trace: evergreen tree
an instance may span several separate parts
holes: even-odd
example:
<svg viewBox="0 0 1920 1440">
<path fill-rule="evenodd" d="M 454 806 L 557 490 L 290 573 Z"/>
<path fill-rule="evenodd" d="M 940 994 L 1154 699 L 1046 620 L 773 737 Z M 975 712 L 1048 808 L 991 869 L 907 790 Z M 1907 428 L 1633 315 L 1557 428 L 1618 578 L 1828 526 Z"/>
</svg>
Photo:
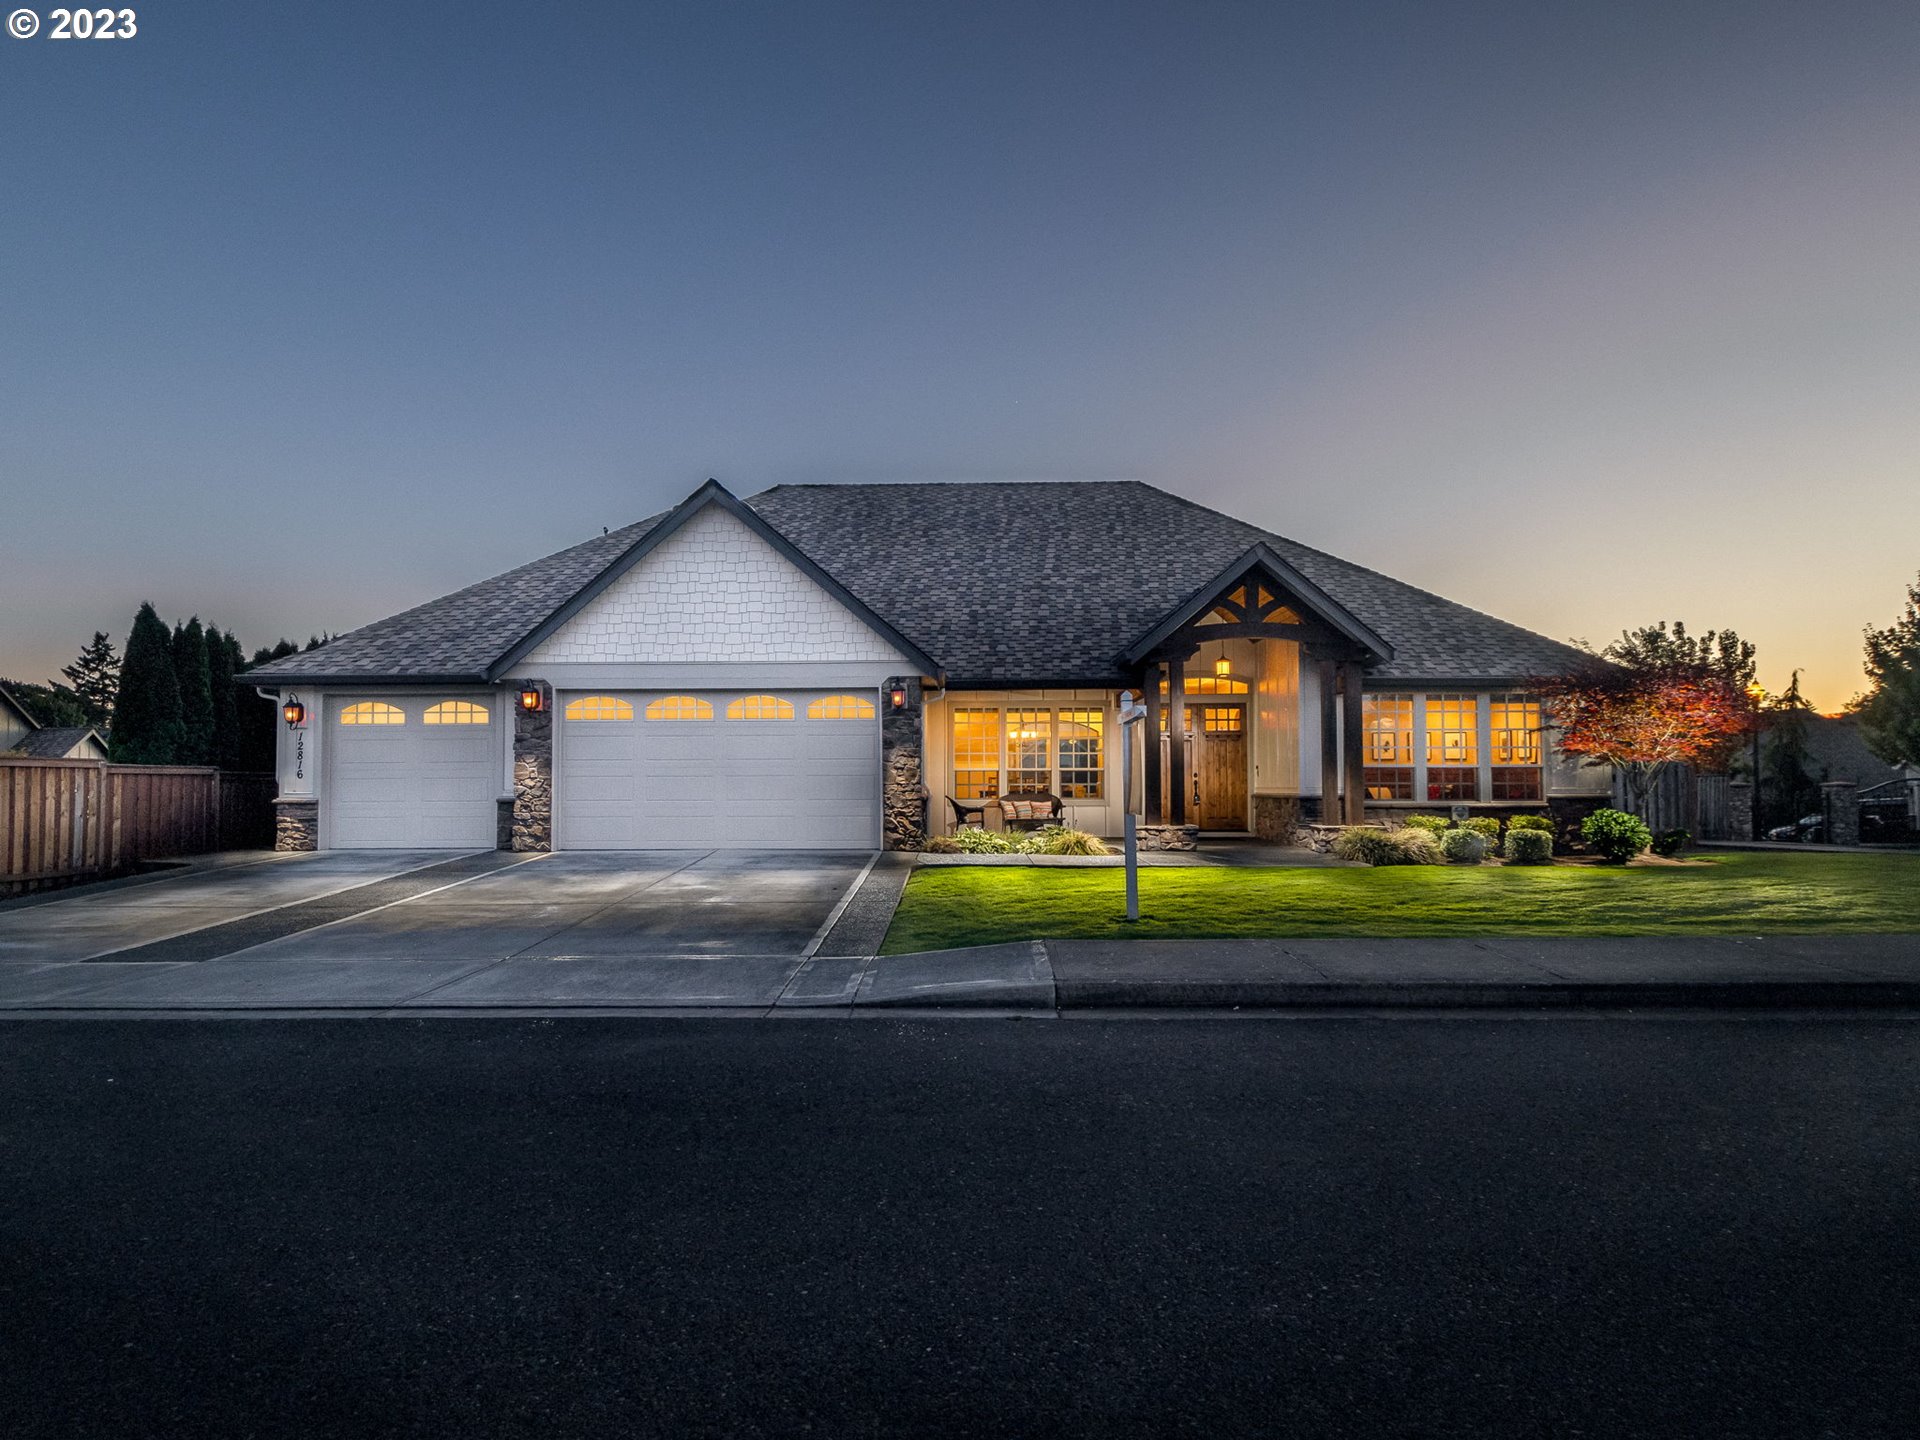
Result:
<svg viewBox="0 0 1920 1440">
<path fill-rule="evenodd" d="M 1813 774 L 1808 721 L 1814 708 L 1801 696 L 1798 687 L 1799 672 L 1795 670 L 1788 690 L 1767 702 L 1760 796 L 1763 809 L 1763 826 L 1787 825 L 1822 808 L 1819 778 Z"/>
<path fill-rule="evenodd" d="M 104 733 L 110 728 L 114 701 L 118 686 L 120 663 L 113 644 L 104 632 L 96 632 L 74 662 L 63 668 L 62 673 L 69 681 L 85 712 L 85 723 L 97 726 Z"/>
<path fill-rule="evenodd" d="M 240 769 L 241 738 L 238 731 L 238 690 L 234 678 L 233 652 L 236 647 L 217 627 L 210 624 L 206 628 L 204 642 L 211 695 L 212 741 L 209 762 L 223 769 Z"/>
<path fill-rule="evenodd" d="M 276 769 L 279 710 L 277 705 L 248 688 L 240 687 L 238 703 L 244 737 L 242 768 L 257 772 L 270 772 Z M 237 639 L 229 635 L 237 670 L 242 671 L 300 651 L 293 642 L 282 639 L 274 647 L 257 649 L 249 662 L 241 663 L 242 654 Z"/>
<path fill-rule="evenodd" d="M 171 636 L 150 603 L 141 604 L 125 647 L 113 711 L 112 758 L 121 763 L 175 764 L 182 740 L 181 696 L 173 662 Z"/>
<path fill-rule="evenodd" d="M 176 625 L 172 640 L 172 654 L 181 701 L 182 733 L 178 763 L 196 765 L 212 764 L 214 740 L 213 704 L 205 636 L 196 615 L 184 626 Z"/>
<path fill-rule="evenodd" d="M 56 683 L 45 685 L 0 678 L 0 684 L 27 712 L 36 723 L 43 727 L 79 726 L 93 723 L 78 695 L 67 687 Z"/>
<path fill-rule="evenodd" d="M 1873 687 L 1857 705 L 1861 734 L 1874 753 L 1889 764 L 1920 767 L 1920 581 L 1908 587 L 1905 612 L 1887 629 L 1866 631 L 1866 670 Z"/>
</svg>

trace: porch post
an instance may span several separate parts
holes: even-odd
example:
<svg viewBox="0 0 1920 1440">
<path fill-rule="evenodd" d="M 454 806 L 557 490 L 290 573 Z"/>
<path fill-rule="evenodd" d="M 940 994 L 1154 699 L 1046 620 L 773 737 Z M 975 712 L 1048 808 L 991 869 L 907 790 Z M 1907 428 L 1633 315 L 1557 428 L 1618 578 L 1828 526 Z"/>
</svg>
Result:
<svg viewBox="0 0 1920 1440">
<path fill-rule="evenodd" d="M 1147 825 L 1160 825 L 1163 819 L 1161 744 L 1161 705 L 1158 688 L 1163 668 L 1156 662 L 1143 666 L 1141 685 L 1145 710 L 1143 754 L 1144 815 Z"/>
<path fill-rule="evenodd" d="M 1361 668 L 1357 662 L 1348 661 L 1341 666 L 1344 693 L 1343 730 L 1345 780 L 1345 819 L 1348 824 L 1359 825 L 1364 821 L 1364 740 Z"/>
<path fill-rule="evenodd" d="M 1170 823 L 1183 826 L 1187 821 L 1188 800 L 1187 795 L 1188 775 L 1185 736 L 1184 657 L 1173 657 L 1167 661 L 1169 692 L 1168 712 L 1170 803 Z"/>
<path fill-rule="evenodd" d="M 1324 824 L 1338 823 L 1340 816 L 1338 798 L 1339 780 L 1337 746 L 1337 699 L 1336 695 L 1337 665 L 1332 659 L 1316 658 L 1315 664 L 1318 678 L 1321 758 L 1321 792 L 1320 821 Z"/>
</svg>

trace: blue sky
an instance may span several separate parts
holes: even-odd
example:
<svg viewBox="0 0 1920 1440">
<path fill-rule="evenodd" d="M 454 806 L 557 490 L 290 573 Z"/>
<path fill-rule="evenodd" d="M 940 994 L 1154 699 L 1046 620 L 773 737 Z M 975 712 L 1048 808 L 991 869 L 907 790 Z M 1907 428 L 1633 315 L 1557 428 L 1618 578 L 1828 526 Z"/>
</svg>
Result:
<svg viewBox="0 0 1920 1440">
<path fill-rule="evenodd" d="M 1661 617 L 1736 627 L 1762 645 L 1763 679 L 1778 687 L 1796 665 L 1828 707 L 1859 689 L 1859 629 L 1890 620 L 1920 557 L 1920 10 L 1909 4 L 448 5 L 170 5 L 141 10 L 133 41 L 0 40 L 0 674 L 40 680 L 100 627 L 121 639 L 139 600 L 237 628 L 247 643 L 357 625 L 670 504 L 711 474 L 744 495 L 781 481 L 1138 477 L 1554 635 L 1593 638 Z"/>
</svg>

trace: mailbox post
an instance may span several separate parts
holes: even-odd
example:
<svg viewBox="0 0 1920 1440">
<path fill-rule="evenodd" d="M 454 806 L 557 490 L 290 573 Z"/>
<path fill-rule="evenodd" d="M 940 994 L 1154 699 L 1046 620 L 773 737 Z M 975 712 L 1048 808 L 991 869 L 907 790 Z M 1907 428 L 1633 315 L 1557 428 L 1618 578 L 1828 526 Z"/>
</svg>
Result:
<svg viewBox="0 0 1920 1440">
<path fill-rule="evenodd" d="M 1131 923 L 1139 919 L 1138 888 L 1137 819 L 1142 803 L 1134 755 L 1136 735 L 1141 734 L 1146 711 L 1139 698 L 1129 689 L 1120 695 L 1119 715 L 1123 743 L 1122 754 L 1123 830 L 1125 877 L 1126 917 Z"/>
</svg>

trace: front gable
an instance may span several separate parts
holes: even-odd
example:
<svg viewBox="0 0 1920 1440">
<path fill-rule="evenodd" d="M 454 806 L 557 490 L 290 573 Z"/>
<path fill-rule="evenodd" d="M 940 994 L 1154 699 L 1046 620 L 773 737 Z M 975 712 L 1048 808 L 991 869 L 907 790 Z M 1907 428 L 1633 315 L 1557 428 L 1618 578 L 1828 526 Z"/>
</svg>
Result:
<svg viewBox="0 0 1920 1440">
<path fill-rule="evenodd" d="M 921 667 L 728 508 L 711 504 L 699 509 L 524 656 L 527 664 L 665 664 L 843 662 L 882 664 L 913 673 Z"/>
</svg>

